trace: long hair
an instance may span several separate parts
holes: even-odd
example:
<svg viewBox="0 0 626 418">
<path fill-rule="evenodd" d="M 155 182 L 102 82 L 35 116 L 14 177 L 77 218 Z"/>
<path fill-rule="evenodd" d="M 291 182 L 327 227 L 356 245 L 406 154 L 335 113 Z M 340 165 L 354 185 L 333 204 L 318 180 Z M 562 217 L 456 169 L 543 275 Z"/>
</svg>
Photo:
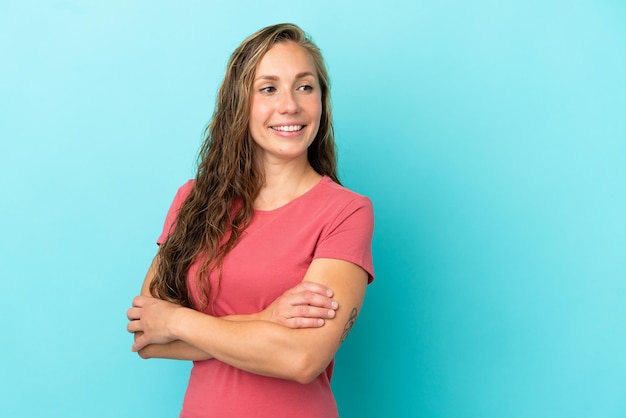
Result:
<svg viewBox="0 0 626 418">
<path fill-rule="evenodd" d="M 264 183 L 264 173 L 255 156 L 255 144 L 249 131 L 250 96 L 257 66 L 267 51 L 276 43 L 294 42 L 307 50 L 314 60 L 321 91 L 322 108 L 319 129 L 314 140 L 308 149 L 308 161 L 317 173 L 328 176 L 338 183 L 330 93 L 329 77 L 320 50 L 298 26 L 291 24 L 279 24 L 264 28 L 247 38 L 233 53 L 228 62 L 224 78 L 218 93 L 214 114 L 204 133 L 204 140 L 198 156 L 198 169 L 193 189 L 181 206 L 175 225 L 166 241 L 160 246 L 159 255 L 155 276 L 149 287 L 152 296 L 189 307 L 193 307 L 187 281 L 190 266 L 202 258 L 202 264 L 198 272 L 198 293 L 202 298 L 202 309 L 211 306 L 217 295 L 217 290 L 212 290 L 208 277 L 215 269 L 221 277 L 221 268 L 225 257 L 237 244 L 243 232 L 250 222 L 254 211 L 253 203 Z"/>
</svg>

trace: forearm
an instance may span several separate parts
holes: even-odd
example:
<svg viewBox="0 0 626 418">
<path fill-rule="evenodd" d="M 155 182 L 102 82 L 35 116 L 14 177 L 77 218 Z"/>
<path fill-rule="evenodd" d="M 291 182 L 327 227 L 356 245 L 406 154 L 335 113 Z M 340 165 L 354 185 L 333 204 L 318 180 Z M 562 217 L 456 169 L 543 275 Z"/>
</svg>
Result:
<svg viewBox="0 0 626 418">
<path fill-rule="evenodd" d="M 169 343 L 163 344 L 150 344 L 138 352 L 139 356 L 145 359 L 154 358 L 171 359 L 178 360 L 199 361 L 208 360 L 214 357 L 205 351 L 182 340 L 176 340 Z M 263 320 L 265 314 L 261 313 L 246 315 L 230 315 L 221 318 L 230 321 L 242 321 Z"/>
<path fill-rule="evenodd" d="M 214 358 L 210 354 L 181 340 L 177 340 L 164 344 L 151 344 L 145 347 L 138 352 L 139 356 L 145 359 L 156 358 L 180 360 L 199 361 L 208 360 Z"/>
<path fill-rule="evenodd" d="M 329 347 L 325 349 L 316 348 L 309 339 L 295 338 L 295 334 L 307 334 L 313 330 L 307 329 L 291 329 L 266 321 L 235 321 L 212 317 L 189 309 L 179 309 L 176 314 L 171 331 L 175 337 L 202 352 L 210 353 L 213 357 L 234 367 L 256 374 L 293 380 L 306 383 L 316 376 L 327 366 L 337 347 Z"/>
</svg>

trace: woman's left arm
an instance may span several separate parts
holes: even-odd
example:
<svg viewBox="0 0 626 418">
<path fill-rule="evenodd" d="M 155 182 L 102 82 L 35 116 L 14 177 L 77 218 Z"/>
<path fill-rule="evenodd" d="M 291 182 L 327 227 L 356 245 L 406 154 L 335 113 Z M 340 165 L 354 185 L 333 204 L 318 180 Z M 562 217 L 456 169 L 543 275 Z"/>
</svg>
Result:
<svg viewBox="0 0 626 418">
<path fill-rule="evenodd" d="M 129 314 L 130 322 L 128 328 L 129 332 L 142 332 L 133 345 L 133 350 L 138 351 L 149 344 L 163 344 L 179 340 L 210 354 L 216 359 L 240 369 L 257 374 L 308 383 L 320 374 L 332 360 L 341 343 L 345 340 L 359 313 L 363 302 L 368 279 L 367 272 L 355 264 L 338 259 L 320 258 L 312 262 L 303 280 L 322 284 L 334 290 L 333 299 L 340 304 L 333 319 L 327 319 L 321 328 L 292 329 L 266 321 L 253 321 L 237 322 L 218 318 L 160 300 L 143 296 L 135 298 Z"/>
</svg>

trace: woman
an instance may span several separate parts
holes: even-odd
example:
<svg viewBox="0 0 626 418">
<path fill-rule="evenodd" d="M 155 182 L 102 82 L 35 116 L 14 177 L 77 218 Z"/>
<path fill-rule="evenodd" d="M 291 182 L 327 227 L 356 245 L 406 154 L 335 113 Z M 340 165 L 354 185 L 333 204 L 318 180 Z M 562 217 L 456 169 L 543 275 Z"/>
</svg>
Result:
<svg viewBox="0 0 626 418">
<path fill-rule="evenodd" d="M 157 357 L 194 360 L 181 417 L 334 417 L 338 415 L 330 384 L 334 355 L 356 320 L 362 304 L 367 283 L 373 280 L 371 249 L 373 218 L 370 200 L 340 186 L 337 178 L 328 77 L 320 51 L 296 25 L 282 24 L 265 28 L 246 39 L 232 54 L 219 92 L 214 116 L 207 129 L 196 178 L 180 188 L 169 211 L 159 243 L 160 248 L 148 272 L 141 293 L 128 311 L 128 331 L 136 335 L 132 349 L 145 358 Z"/>
</svg>

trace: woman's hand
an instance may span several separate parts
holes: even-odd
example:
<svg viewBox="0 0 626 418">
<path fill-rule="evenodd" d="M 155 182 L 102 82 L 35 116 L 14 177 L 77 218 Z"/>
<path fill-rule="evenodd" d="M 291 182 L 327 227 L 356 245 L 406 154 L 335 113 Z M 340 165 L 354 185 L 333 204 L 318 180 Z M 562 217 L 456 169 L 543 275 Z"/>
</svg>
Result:
<svg viewBox="0 0 626 418">
<path fill-rule="evenodd" d="M 181 306 L 155 298 L 144 296 L 138 296 L 133 299 L 133 307 L 127 311 L 127 316 L 130 321 L 127 326 L 127 331 L 135 334 L 135 340 L 131 351 L 138 351 L 150 344 L 166 344 L 176 339 L 171 330 L 171 326 L 174 320 L 174 315 L 178 309 L 186 309 Z"/>
<path fill-rule="evenodd" d="M 294 287 L 288 290 L 280 296 L 265 309 L 260 314 L 263 319 L 290 328 L 315 328 L 323 326 L 326 319 L 334 318 L 338 307 L 338 303 L 332 299 L 333 291 L 329 288 L 321 284 L 309 281 L 303 281 Z"/>
</svg>

